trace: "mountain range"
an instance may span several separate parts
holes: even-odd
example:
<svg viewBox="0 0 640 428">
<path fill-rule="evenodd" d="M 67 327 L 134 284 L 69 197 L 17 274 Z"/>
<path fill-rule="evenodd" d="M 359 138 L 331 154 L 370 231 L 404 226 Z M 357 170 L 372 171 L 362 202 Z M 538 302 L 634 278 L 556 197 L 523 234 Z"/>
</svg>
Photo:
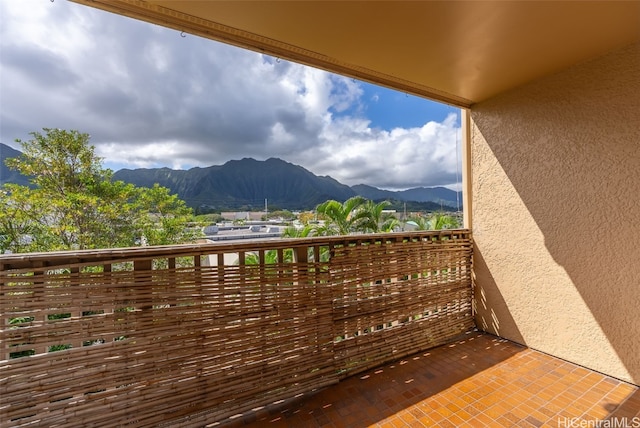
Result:
<svg viewBox="0 0 640 428">
<path fill-rule="evenodd" d="M 23 175 L 18 172 L 13 170 L 6 166 L 5 161 L 6 159 L 18 157 L 23 153 L 10 147 L 4 144 L 0 143 L 0 185 L 7 183 L 13 183 L 23 185 L 29 185 L 29 178 Z"/>
<path fill-rule="evenodd" d="M 113 178 L 139 186 L 150 187 L 156 183 L 168 188 L 182 199 L 190 206 L 201 211 L 236 209 L 246 210 L 263 208 L 267 204 L 272 210 L 276 207 L 284 209 L 310 209 L 329 199 L 342 201 L 357 195 L 376 201 L 385 200 L 392 200 L 392 208 L 401 209 L 404 205 L 411 210 L 455 210 L 459 196 L 455 191 L 442 187 L 427 188 L 422 187 L 399 191 L 387 191 L 363 184 L 349 187 L 328 176 L 318 176 L 300 166 L 275 158 L 260 161 L 250 158 L 245 158 L 240 160 L 231 160 L 224 164 L 202 168 L 198 167 L 187 170 L 174 170 L 167 168 L 141 169 L 122 169 L 114 173 Z M 5 158 L 20 156 L 20 152 L 0 143 L 0 159 L 2 163 L 0 173 L 0 185 L 8 182 L 27 184 L 28 178 L 8 169 L 4 164 Z"/>
</svg>

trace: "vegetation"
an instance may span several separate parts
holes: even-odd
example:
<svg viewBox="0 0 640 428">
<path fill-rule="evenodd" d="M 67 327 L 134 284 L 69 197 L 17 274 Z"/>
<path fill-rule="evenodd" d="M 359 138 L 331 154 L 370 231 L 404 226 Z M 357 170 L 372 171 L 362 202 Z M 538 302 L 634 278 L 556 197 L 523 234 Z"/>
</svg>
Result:
<svg viewBox="0 0 640 428">
<path fill-rule="evenodd" d="M 282 234 L 282 238 L 303 238 L 315 236 L 345 235 L 355 233 L 371 233 L 390 232 L 400 229 L 402 223 L 390 212 L 385 209 L 390 205 L 388 201 L 376 202 L 357 196 L 349 199 L 342 203 L 335 200 L 329 200 L 319 205 L 316 210 L 321 222 L 311 222 L 314 217 L 313 213 L 307 212 L 301 213 L 300 220 L 304 227 L 300 228 L 293 226 L 287 227 Z M 440 211 L 427 216 L 417 216 L 405 223 L 416 230 L 427 230 L 452 229 L 460 227 L 458 218 Z M 294 258 L 292 249 L 283 249 L 280 261 L 276 250 L 268 250 L 264 252 L 264 264 L 287 263 L 292 262 Z M 247 266 L 260 264 L 258 253 L 247 253 L 244 262 Z M 320 251 L 320 260 L 325 261 L 329 258 L 328 248 L 322 247 Z M 309 260 L 313 260 L 313 254 L 310 249 L 308 256 Z"/>
<path fill-rule="evenodd" d="M 430 230 L 453 229 L 460 227 L 460 224 L 458 218 L 442 212 L 437 212 L 427 216 L 420 216 L 414 217 L 406 223 L 413 226 L 417 230 Z"/>
<path fill-rule="evenodd" d="M 192 217 L 191 209 L 167 189 L 156 185 L 151 188 L 144 188 L 112 180 L 112 170 L 102 168 L 102 159 L 96 156 L 94 147 L 89 144 L 89 135 L 75 131 L 45 128 L 43 133 L 31 132 L 33 139 L 29 141 L 15 140 L 23 146 L 23 156 L 5 161 L 8 167 L 30 177 L 31 187 L 14 184 L 5 184 L 0 191 L 0 252 L 28 252 L 133 246 L 145 243 L 149 245 L 171 244 L 192 241 L 197 234 L 186 226 Z"/>
<path fill-rule="evenodd" d="M 316 226 L 315 231 L 317 235 L 343 235 L 353 233 L 370 233 L 391 232 L 395 230 L 399 230 L 402 224 L 392 213 L 386 210 L 390 205 L 389 201 L 375 202 L 358 196 L 349 199 L 343 203 L 333 200 L 327 201 L 317 207 L 317 211 L 324 224 Z M 443 212 L 437 212 L 427 216 L 415 217 L 408 223 L 418 230 L 454 229 L 460 226 L 457 218 Z"/>
<path fill-rule="evenodd" d="M 200 214 L 195 216 L 195 221 L 199 224 L 205 224 L 218 223 L 224 221 L 224 219 L 220 213 L 210 213 L 206 214 Z"/>
<path fill-rule="evenodd" d="M 275 220 L 292 221 L 296 219 L 296 215 L 291 212 L 292 211 L 286 210 L 274 210 L 268 212 L 264 217 L 263 215 L 263 220 Z"/>
<path fill-rule="evenodd" d="M 113 179 L 113 172 L 102 167 L 102 159 L 97 157 L 88 135 L 79 132 L 45 128 L 42 133 L 34 132 L 30 141 L 17 140 L 23 147 L 23 155 L 6 161 L 7 167 L 30 179 L 29 185 L 7 184 L 0 188 L 0 252 L 24 252 L 171 244 L 193 241 L 197 237 L 199 226 L 221 221 L 220 214 L 201 215 L 194 219 L 190 208 L 167 188 L 155 184 L 150 187 L 139 187 Z M 374 201 L 355 195 L 343 202 L 331 199 L 317 205 L 316 210 L 300 213 L 299 221 L 304 225 L 303 229 L 288 228 L 283 237 L 303 237 L 388 232 L 400 229 L 404 225 L 388 209 L 395 208 L 392 201 Z M 419 230 L 448 229 L 459 227 L 458 218 L 442 211 L 431 215 L 415 217 L 405 224 Z M 289 210 L 270 211 L 268 217 L 292 221 L 297 217 Z"/>
<path fill-rule="evenodd" d="M 315 228 L 311 225 L 305 225 L 301 230 L 293 226 L 288 227 L 283 231 L 282 238 L 304 238 L 311 237 L 315 235 Z"/>
<path fill-rule="evenodd" d="M 303 225 L 307 225 L 315 221 L 316 221 L 316 216 L 315 212 L 311 211 L 303 211 L 298 215 L 298 219 Z"/>
<path fill-rule="evenodd" d="M 343 203 L 333 200 L 329 200 L 317 206 L 316 210 L 321 218 L 325 221 L 324 225 L 317 228 L 319 235 L 347 235 L 357 230 L 359 225 L 367 221 L 365 211 L 360 208 L 368 201 L 359 195 L 348 199 Z"/>
<path fill-rule="evenodd" d="M 359 214 L 355 216 L 359 218 L 357 227 L 360 231 L 365 232 L 377 233 L 384 232 L 392 232 L 400 224 L 399 220 L 394 217 L 392 213 L 384 210 L 391 204 L 387 201 L 384 201 L 377 203 L 368 199 L 361 207 Z"/>
</svg>

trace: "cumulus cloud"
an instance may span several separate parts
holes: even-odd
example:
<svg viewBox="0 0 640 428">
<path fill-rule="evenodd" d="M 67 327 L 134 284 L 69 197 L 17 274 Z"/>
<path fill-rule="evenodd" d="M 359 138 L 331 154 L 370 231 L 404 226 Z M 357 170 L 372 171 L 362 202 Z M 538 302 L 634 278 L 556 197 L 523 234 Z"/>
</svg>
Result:
<svg viewBox="0 0 640 428">
<path fill-rule="evenodd" d="M 366 117 L 366 102 L 380 103 L 378 96 L 365 97 L 361 82 L 189 35 L 183 39 L 178 32 L 99 11 L 72 3 L 23 0 L 0 3 L 0 87 L 2 94 L 0 121 L 0 141 L 11 145 L 15 138 L 28 139 L 28 133 L 46 127 L 74 129 L 89 133 L 98 152 L 110 167 L 160 167 L 184 168 L 221 164 L 229 160 L 252 157 L 260 160 L 275 156 L 300 165 L 319 175 L 329 175 L 348 185 L 363 183 L 383 188 L 398 189 L 420 186 L 453 185 L 456 181 L 456 135 L 459 131 L 455 115 L 448 116 L 443 122 L 427 121 L 421 127 L 382 129 Z"/>
</svg>

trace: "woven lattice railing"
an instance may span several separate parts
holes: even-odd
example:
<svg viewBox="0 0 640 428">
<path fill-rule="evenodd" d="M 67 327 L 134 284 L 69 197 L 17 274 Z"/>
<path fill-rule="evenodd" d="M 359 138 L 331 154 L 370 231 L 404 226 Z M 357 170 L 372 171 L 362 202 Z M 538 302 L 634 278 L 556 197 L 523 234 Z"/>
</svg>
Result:
<svg viewBox="0 0 640 428">
<path fill-rule="evenodd" d="M 448 341 L 474 326 L 471 311 L 471 242 L 468 230 L 265 241 L 260 242 L 7 255 L 0 257 L 0 426 L 157 426 L 201 426 L 244 411 L 321 388 L 349 375 Z"/>
</svg>

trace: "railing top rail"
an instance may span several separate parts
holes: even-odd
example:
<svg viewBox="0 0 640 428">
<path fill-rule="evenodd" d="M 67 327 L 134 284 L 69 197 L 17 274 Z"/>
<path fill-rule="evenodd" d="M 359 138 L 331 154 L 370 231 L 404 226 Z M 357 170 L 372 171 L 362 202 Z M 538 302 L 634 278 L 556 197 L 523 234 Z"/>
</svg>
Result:
<svg viewBox="0 0 640 428">
<path fill-rule="evenodd" d="M 470 229 L 444 229 L 446 230 L 396 232 L 388 233 L 347 235 L 276 239 L 254 240 L 249 242 L 221 243 L 205 243 L 174 245 L 99 249 L 29 253 L 4 254 L 0 255 L 0 271 L 26 268 L 32 266 L 44 267 L 61 265 L 68 262 L 77 263 L 130 261 L 139 258 L 147 258 L 178 257 L 182 256 L 251 251 L 309 246 L 331 246 L 345 242 L 382 241 L 397 241 L 428 238 L 433 237 L 470 238 L 471 234 Z"/>
</svg>

